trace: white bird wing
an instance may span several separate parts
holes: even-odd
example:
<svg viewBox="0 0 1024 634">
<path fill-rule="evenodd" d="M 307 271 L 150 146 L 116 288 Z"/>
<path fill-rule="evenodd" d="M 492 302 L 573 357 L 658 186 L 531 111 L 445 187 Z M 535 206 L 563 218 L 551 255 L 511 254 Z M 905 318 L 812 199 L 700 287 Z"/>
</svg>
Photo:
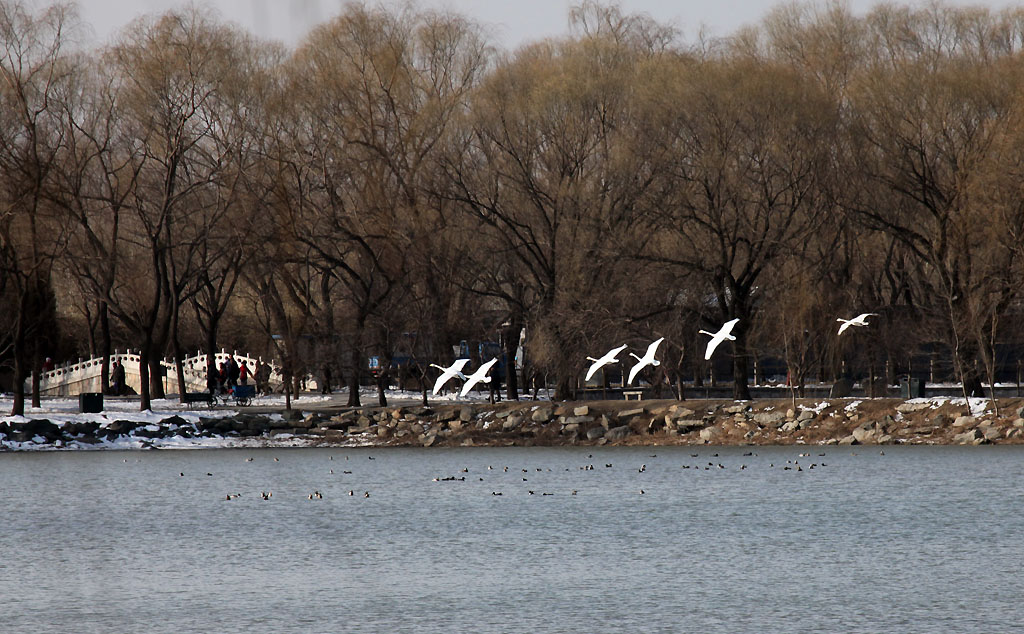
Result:
<svg viewBox="0 0 1024 634">
<path fill-rule="evenodd" d="M 839 319 L 837 320 L 842 322 L 842 325 L 840 326 L 837 334 L 842 335 L 845 330 L 848 329 L 852 322 L 848 320 Z"/>
<path fill-rule="evenodd" d="M 599 368 L 609 363 L 613 363 L 618 362 L 617 355 L 625 349 L 628 345 L 624 344 L 621 346 L 613 349 L 607 352 L 604 356 L 599 359 L 595 360 L 589 369 L 584 380 L 589 381 Z"/>
<path fill-rule="evenodd" d="M 646 358 L 650 358 L 653 362 L 654 356 L 660 344 L 664 341 L 664 337 L 663 337 L 656 340 L 649 345 L 647 351 L 644 356 Z"/>
<path fill-rule="evenodd" d="M 491 378 L 487 374 L 491 367 L 497 360 L 497 357 L 483 364 L 470 376 L 468 378 L 460 394 L 461 397 L 466 396 L 472 387 L 473 387 L 479 382 L 490 382 Z"/>
<path fill-rule="evenodd" d="M 441 388 L 451 377 L 445 372 L 440 375 L 436 380 L 433 389 L 433 394 L 436 395 L 438 394 Z"/>
<path fill-rule="evenodd" d="M 857 316 L 853 321 L 861 325 L 868 325 L 867 319 L 868 317 L 878 315 L 874 313 L 864 313 Z"/>
<path fill-rule="evenodd" d="M 735 338 L 730 336 L 731 331 L 738 322 L 740 318 L 735 318 L 724 323 L 719 331 L 713 335 L 707 346 L 705 357 L 705 360 L 710 360 L 713 353 L 720 343 L 727 338 L 733 339 Z"/>
<path fill-rule="evenodd" d="M 715 336 L 708 342 L 705 355 L 705 360 L 710 360 L 711 356 L 712 356 L 714 351 L 723 339 L 717 336 Z"/>
<path fill-rule="evenodd" d="M 468 377 L 460 393 L 460 397 L 465 397 L 468 393 L 476 384 L 483 377 L 477 376 L 479 375 L 479 371 Z"/>
<path fill-rule="evenodd" d="M 728 338 L 736 324 L 739 322 L 739 318 L 735 318 L 728 321 L 724 324 L 719 332 L 724 338 Z"/>
<path fill-rule="evenodd" d="M 648 364 L 648 362 L 642 359 L 638 363 L 633 366 L 629 373 L 627 383 L 628 385 L 632 385 L 633 381 L 640 370 Z"/>
<path fill-rule="evenodd" d="M 465 376 L 461 372 L 462 369 L 469 361 L 468 357 L 463 359 L 457 359 L 452 365 L 447 368 L 443 368 L 434 364 L 430 364 L 443 370 L 443 371 L 436 381 L 433 390 L 433 394 L 437 395 L 445 383 L 452 378 L 459 376 L 465 380 Z"/>
</svg>

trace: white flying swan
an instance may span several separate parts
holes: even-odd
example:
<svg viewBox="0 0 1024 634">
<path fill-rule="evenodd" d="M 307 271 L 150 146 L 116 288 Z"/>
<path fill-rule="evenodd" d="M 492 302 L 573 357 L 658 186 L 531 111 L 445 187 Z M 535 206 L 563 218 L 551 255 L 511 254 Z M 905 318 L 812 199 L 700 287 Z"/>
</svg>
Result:
<svg viewBox="0 0 1024 634">
<path fill-rule="evenodd" d="M 587 359 L 593 362 L 586 375 L 585 380 L 589 381 L 599 368 L 605 365 L 618 362 L 617 355 L 623 351 L 627 346 L 625 344 L 617 348 L 612 349 L 602 357 L 598 359 L 593 358 L 588 356 Z"/>
<path fill-rule="evenodd" d="M 492 378 L 486 375 L 497 360 L 496 357 L 480 366 L 473 374 L 466 378 L 466 382 L 463 387 L 459 397 L 465 397 L 471 389 L 479 382 L 489 383 Z"/>
<path fill-rule="evenodd" d="M 711 336 L 713 338 L 708 342 L 704 360 L 709 360 L 717 347 L 726 339 L 735 341 L 736 337 L 730 334 L 732 330 L 739 320 L 737 317 L 726 322 L 715 334 L 704 330 L 699 330 L 699 333 Z"/>
<path fill-rule="evenodd" d="M 863 327 L 869 325 L 866 319 L 870 316 L 876 316 L 876 313 L 863 313 L 849 320 L 838 318 L 836 319 L 842 324 L 839 328 L 838 335 L 842 335 L 845 330 L 851 326 Z"/>
<path fill-rule="evenodd" d="M 632 385 L 633 381 L 640 370 L 648 365 L 657 367 L 656 366 L 660 365 L 660 361 L 656 360 L 654 356 L 658 347 L 663 341 L 664 336 L 651 343 L 643 357 L 639 357 L 632 353 L 629 354 L 639 361 L 630 371 L 628 378 L 627 384 Z"/>
<path fill-rule="evenodd" d="M 436 396 L 445 383 L 451 379 L 457 376 L 465 380 L 466 378 L 462 371 L 464 367 L 470 360 L 465 358 L 463 359 L 457 359 L 452 365 L 446 368 L 432 363 L 429 365 L 443 371 L 434 384 L 433 393 Z"/>
</svg>

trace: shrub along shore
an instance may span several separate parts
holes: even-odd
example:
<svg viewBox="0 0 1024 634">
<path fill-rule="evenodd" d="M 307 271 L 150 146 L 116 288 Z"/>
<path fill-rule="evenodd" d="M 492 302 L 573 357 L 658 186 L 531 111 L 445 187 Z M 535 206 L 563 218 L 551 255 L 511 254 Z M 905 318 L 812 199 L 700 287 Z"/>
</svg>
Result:
<svg viewBox="0 0 1024 634">
<path fill-rule="evenodd" d="M 599 401 L 572 403 L 528 402 L 375 408 L 340 411 L 249 413 L 217 418 L 170 416 L 156 423 L 121 420 L 52 422 L 42 418 L 0 423 L 0 448 L 51 448 L 203 446 L 205 439 L 224 441 L 211 446 L 231 446 L 231 440 L 245 441 L 246 445 L 359 446 L 444 446 L 691 445 L 1024 444 L 1024 399 L 1000 399 L 997 413 L 991 401 L 940 398 L 905 401 L 894 399 L 770 400 L 745 402 L 725 401 Z"/>
</svg>

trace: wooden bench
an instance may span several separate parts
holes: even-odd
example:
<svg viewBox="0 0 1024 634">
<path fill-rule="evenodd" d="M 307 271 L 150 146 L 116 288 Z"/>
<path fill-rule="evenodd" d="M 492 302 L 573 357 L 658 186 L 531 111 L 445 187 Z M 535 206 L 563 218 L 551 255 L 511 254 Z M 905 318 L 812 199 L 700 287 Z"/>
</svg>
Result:
<svg viewBox="0 0 1024 634">
<path fill-rule="evenodd" d="M 633 390 L 631 391 L 623 391 L 623 395 L 625 400 L 638 400 L 638 401 L 643 399 L 643 390 Z"/>
<path fill-rule="evenodd" d="M 213 404 L 213 395 L 208 392 L 187 392 L 184 396 L 183 403 L 190 404 L 204 402 L 212 406 Z"/>
</svg>

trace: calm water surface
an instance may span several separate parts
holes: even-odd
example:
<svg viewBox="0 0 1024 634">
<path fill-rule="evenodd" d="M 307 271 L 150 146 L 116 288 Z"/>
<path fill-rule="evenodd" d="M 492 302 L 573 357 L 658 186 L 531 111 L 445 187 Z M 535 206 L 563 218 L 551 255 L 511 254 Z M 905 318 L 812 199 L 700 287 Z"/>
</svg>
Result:
<svg viewBox="0 0 1024 634">
<path fill-rule="evenodd" d="M 0 454 L 0 630 L 7 632 L 849 632 L 1008 632 L 1024 625 L 1022 506 L 1024 502 L 1024 447 L 901 447 L 869 448 L 684 448 L 308 449 Z"/>
</svg>

